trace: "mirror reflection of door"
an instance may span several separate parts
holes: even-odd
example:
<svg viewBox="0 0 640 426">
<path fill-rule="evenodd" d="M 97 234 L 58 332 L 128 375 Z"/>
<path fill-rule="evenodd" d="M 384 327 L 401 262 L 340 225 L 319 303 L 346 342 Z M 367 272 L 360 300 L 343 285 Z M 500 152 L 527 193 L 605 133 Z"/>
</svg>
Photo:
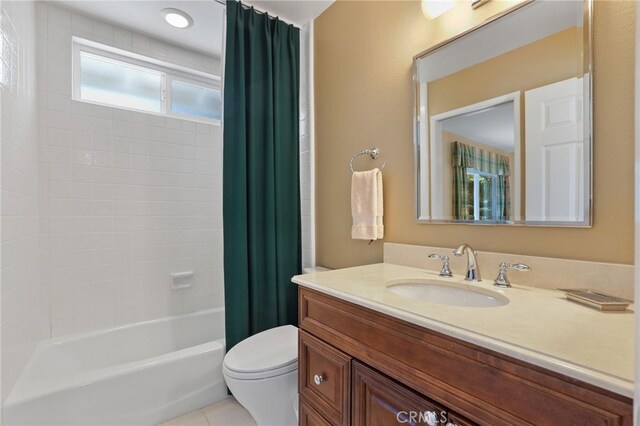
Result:
<svg viewBox="0 0 640 426">
<path fill-rule="evenodd" d="M 585 198 L 584 183 L 586 154 L 584 146 L 582 105 L 583 99 L 583 78 L 573 78 L 525 91 L 526 166 L 526 192 L 528 199 L 526 210 L 526 219 L 537 221 L 584 221 L 584 208 Z"/>
</svg>

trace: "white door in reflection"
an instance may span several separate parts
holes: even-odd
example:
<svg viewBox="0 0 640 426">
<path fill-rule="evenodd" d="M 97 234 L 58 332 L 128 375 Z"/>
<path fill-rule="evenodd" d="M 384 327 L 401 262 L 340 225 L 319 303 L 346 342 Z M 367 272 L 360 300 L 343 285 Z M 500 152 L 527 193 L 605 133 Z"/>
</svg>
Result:
<svg viewBox="0 0 640 426">
<path fill-rule="evenodd" d="M 585 148 L 583 110 L 583 78 L 573 78 L 537 88 L 525 92 L 525 103 L 526 197 L 525 201 L 526 221 L 583 221 L 585 217 L 585 174 L 587 155 Z"/>
</svg>

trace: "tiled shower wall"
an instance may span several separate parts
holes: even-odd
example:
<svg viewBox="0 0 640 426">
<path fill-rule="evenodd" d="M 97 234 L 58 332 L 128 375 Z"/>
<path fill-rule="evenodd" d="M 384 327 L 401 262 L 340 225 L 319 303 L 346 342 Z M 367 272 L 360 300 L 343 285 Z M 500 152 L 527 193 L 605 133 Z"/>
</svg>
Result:
<svg viewBox="0 0 640 426">
<path fill-rule="evenodd" d="M 47 292 L 40 289 L 38 233 L 38 167 L 37 134 L 35 28 L 35 10 L 33 2 L 16 2 L 0 1 L 0 8 L 0 68 L 0 85 L 1 193 L 0 198 L 2 215 L 0 228 L 0 294 L 1 372 L 1 400 L 4 401 L 38 341 L 49 336 Z"/>
<path fill-rule="evenodd" d="M 315 266 L 315 260 L 313 254 L 313 236 L 311 206 L 311 184 L 312 180 L 311 171 L 311 124 L 312 120 L 310 110 L 310 23 L 301 28 L 300 39 L 300 169 L 301 199 L 302 263 L 303 268 L 308 267 Z"/>
<path fill-rule="evenodd" d="M 37 8 L 40 160 L 42 276 L 43 283 L 50 288 L 52 337 L 215 307 L 223 306 L 221 177 L 222 167 L 221 127 L 82 103 L 71 100 L 71 39 L 74 35 L 188 67 L 219 74 L 219 61 L 67 10 L 42 1 Z M 183 290 L 170 290 L 170 272 L 195 271 L 195 287 Z"/>
<path fill-rule="evenodd" d="M 126 50 L 219 75 L 220 60 L 171 45 L 47 3 L 0 1 L 2 53 L 0 127 L 2 172 L 1 277 L 1 350 L 2 378 L 0 393 L 4 401 L 36 344 L 41 339 L 223 305 L 221 176 L 222 152 L 220 127 L 91 105 L 71 100 L 71 35 L 75 35 Z M 301 187 L 304 266 L 313 265 L 310 206 L 309 61 L 309 27 L 304 27 L 301 39 Z M 169 273 L 194 270 L 197 284 L 190 290 L 170 291 Z"/>
</svg>

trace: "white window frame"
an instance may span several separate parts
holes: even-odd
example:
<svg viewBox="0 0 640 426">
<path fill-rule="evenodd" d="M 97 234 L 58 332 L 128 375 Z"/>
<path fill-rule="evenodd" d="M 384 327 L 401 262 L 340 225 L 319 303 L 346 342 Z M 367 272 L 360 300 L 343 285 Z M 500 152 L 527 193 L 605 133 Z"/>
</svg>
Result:
<svg viewBox="0 0 640 426">
<path fill-rule="evenodd" d="M 474 220 L 479 221 L 480 220 L 480 191 L 479 176 L 486 176 L 492 178 L 491 184 L 492 190 L 491 207 L 492 217 L 488 220 L 497 220 L 497 181 L 498 175 L 480 171 L 471 168 L 467 168 L 467 175 L 470 175 L 474 177 Z"/>
<path fill-rule="evenodd" d="M 221 80 L 219 76 L 162 61 L 74 36 L 72 40 L 72 99 L 76 101 L 120 109 L 127 110 L 214 125 L 220 125 L 221 121 L 217 119 L 211 119 L 204 117 L 171 112 L 171 84 L 173 80 L 204 87 L 216 91 L 221 91 Z M 81 81 L 80 56 L 82 52 L 105 60 L 124 64 L 129 67 L 161 75 L 161 107 L 159 112 L 138 109 L 125 106 L 94 101 L 81 98 Z"/>
</svg>

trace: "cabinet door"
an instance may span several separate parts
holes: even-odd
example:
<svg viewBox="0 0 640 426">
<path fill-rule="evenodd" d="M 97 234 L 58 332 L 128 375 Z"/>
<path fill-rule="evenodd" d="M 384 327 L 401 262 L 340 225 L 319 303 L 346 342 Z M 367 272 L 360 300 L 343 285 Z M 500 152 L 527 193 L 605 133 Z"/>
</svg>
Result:
<svg viewBox="0 0 640 426">
<path fill-rule="evenodd" d="M 473 426 L 476 425 L 463 417 L 457 414 L 449 412 L 447 421 L 444 426 Z"/>
<path fill-rule="evenodd" d="M 355 426 L 420 425 L 436 426 L 447 424 L 447 412 L 442 407 L 366 366 L 354 360 L 353 365 L 352 419 Z"/>
<path fill-rule="evenodd" d="M 349 406 L 350 402 L 350 366 L 351 358 L 347 355 L 322 341 L 301 330 L 299 334 L 299 392 L 306 400 L 312 406 L 333 424 L 346 426 L 349 424 L 350 414 Z"/>
</svg>

